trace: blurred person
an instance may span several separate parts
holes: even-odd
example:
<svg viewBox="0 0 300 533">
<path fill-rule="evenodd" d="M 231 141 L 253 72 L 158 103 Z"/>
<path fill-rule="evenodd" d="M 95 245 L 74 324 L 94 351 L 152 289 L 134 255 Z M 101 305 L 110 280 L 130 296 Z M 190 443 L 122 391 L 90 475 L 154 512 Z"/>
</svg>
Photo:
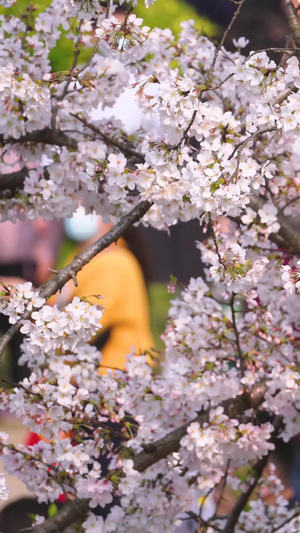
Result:
<svg viewBox="0 0 300 533">
<path fill-rule="evenodd" d="M 47 221 L 41 218 L 34 220 L 29 219 L 0 222 L 0 282 L 13 285 L 29 281 L 36 287 L 45 282 L 51 275 L 51 270 L 55 265 L 58 252 L 63 236 L 63 226 L 61 221 Z M 29 375 L 26 365 L 19 367 L 18 360 L 21 354 L 20 346 L 23 338 L 21 334 L 17 333 L 10 342 L 9 346 L 10 358 L 10 378 L 16 383 Z M 0 173 L 7 174 L 19 171 L 21 167 L 17 156 L 13 151 L 0 149 Z M 0 334 L 4 334 L 10 327 L 8 317 L 0 313 Z M 34 164 L 30 163 L 27 168 L 34 168 Z M 44 165 L 48 164 L 45 159 Z"/>
<path fill-rule="evenodd" d="M 148 278 L 149 260 L 143 250 L 142 242 L 138 242 L 139 232 L 137 228 L 130 228 L 117 242 L 112 244 L 91 260 L 77 275 L 78 286 L 74 287 L 73 281 L 69 281 L 63 290 L 59 300 L 60 305 L 64 305 L 76 297 L 87 297 L 93 303 L 99 304 L 99 299 L 94 295 L 101 295 L 100 303 L 105 307 L 101 322 L 102 327 L 92 342 L 102 353 L 101 366 L 125 370 L 126 356 L 133 352 L 138 354 L 153 347 L 154 345 L 150 328 L 149 305 L 146 285 Z M 108 232 L 112 224 L 104 224 L 100 216 L 92 215 L 86 215 L 83 208 L 79 207 L 76 213 L 70 218 L 65 220 L 66 235 L 79 244 L 73 256 Z"/>
<path fill-rule="evenodd" d="M 9 221 L 4 222 L 0 224 L 0 280 L 7 284 L 17 284 L 10 278 L 18 278 L 17 283 L 23 283 L 29 280 L 36 288 L 47 280 L 51 274 L 51 270 L 55 265 L 59 247 L 63 237 L 63 233 L 62 222 L 56 221 L 47 221 L 42 219 L 38 219 L 34 221 L 28 220 L 18 220 L 14 223 Z M 23 337 L 20 333 L 17 333 L 10 342 L 9 347 L 9 368 L 10 378 L 15 384 L 29 375 L 27 365 L 19 366 L 18 361 L 20 357 L 21 353 L 20 347 Z M 0 314 L 0 331 L 3 335 L 9 328 L 10 324 L 7 316 Z"/>
<path fill-rule="evenodd" d="M 47 221 L 43 219 L 32 220 L 18 220 L 14 222 L 7 221 L 0 224 L 0 246 L 1 250 L 0 263 L 0 276 L 17 276 L 27 281 L 31 281 L 36 287 L 46 281 L 51 275 L 50 269 L 54 266 L 63 235 L 63 230 L 62 223 L 58 221 Z"/>
<path fill-rule="evenodd" d="M 91 342 L 101 353 L 101 361 L 99 361 L 99 374 L 106 374 L 108 369 L 115 370 L 126 370 L 127 355 L 133 354 L 137 356 L 147 353 L 148 364 L 153 363 L 148 353 L 154 346 L 150 326 L 149 304 L 147 292 L 147 282 L 149 278 L 149 259 L 144 249 L 142 240 L 139 240 L 139 228 L 131 227 L 119 239 L 97 255 L 75 276 L 79 286 L 75 287 L 73 281 L 69 281 L 62 292 L 62 297 L 67 299 L 66 303 L 76 297 L 87 297 L 89 302 L 103 305 L 104 311 L 101 320 L 102 327 Z M 103 236 L 112 228 L 112 224 L 105 224 L 100 216 L 86 214 L 81 205 L 71 218 L 65 220 L 65 228 L 67 236 L 77 242 L 78 246 L 73 255 L 77 254 Z M 134 433 L 136 424 L 135 420 L 131 418 L 130 413 L 126 413 L 123 421 L 118 423 L 107 420 L 106 425 L 112 429 L 110 437 L 114 449 L 119 449 L 124 440 L 116 434 L 121 434 L 125 422 L 130 423 Z M 105 519 L 113 506 L 120 502 L 116 495 L 110 504 L 103 507 L 97 506 L 93 511 L 97 516 L 101 516 Z M 105 453 L 99 457 L 102 472 L 104 476 L 108 474 L 110 462 L 110 457 Z"/>
<path fill-rule="evenodd" d="M 150 326 L 149 307 L 147 291 L 147 282 L 149 278 L 149 260 L 141 242 L 138 229 L 133 227 L 128 229 L 121 238 L 93 258 L 76 276 L 78 286 L 71 280 L 63 287 L 57 299 L 58 306 L 63 308 L 75 297 L 86 297 L 90 303 L 101 304 L 105 308 L 101 320 L 101 328 L 96 336 L 90 341 L 101 352 L 102 357 L 99 363 L 99 374 L 105 374 L 107 369 L 118 370 L 125 370 L 126 356 L 132 353 L 136 355 L 143 354 L 154 347 Z M 93 214 L 87 215 L 84 208 L 80 206 L 71 218 L 65 219 L 65 235 L 77 245 L 72 254 L 66 261 L 66 265 L 80 252 L 105 234 L 111 229 L 112 225 L 103 223 L 102 218 Z M 92 511 L 97 515 L 107 516 L 111 507 L 119 501 L 115 497 L 112 502 L 103 508 L 99 506 Z M 104 454 L 99 459 L 103 475 L 107 474 L 110 462 L 109 458 Z M 31 432 L 27 437 L 26 446 L 34 445 L 41 437 Z M 121 434 L 122 422 L 118 423 L 107 421 L 106 426 Z M 114 448 L 119 448 L 123 441 L 112 432 L 111 439 Z M 134 422 L 128 412 L 125 416 L 126 422 Z M 61 496 L 60 501 L 65 501 Z M 147 361 L 151 363 L 149 356 Z"/>
</svg>

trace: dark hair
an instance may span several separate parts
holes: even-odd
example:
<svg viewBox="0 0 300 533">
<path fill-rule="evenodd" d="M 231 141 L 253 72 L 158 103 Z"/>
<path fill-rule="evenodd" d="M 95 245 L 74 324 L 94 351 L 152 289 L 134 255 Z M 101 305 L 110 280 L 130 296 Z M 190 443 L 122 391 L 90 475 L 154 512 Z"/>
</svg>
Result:
<svg viewBox="0 0 300 533">
<path fill-rule="evenodd" d="M 19 533 L 20 530 L 32 527 L 33 520 L 35 515 L 43 516 L 47 519 L 48 515 L 49 503 L 39 503 L 36 498 L 24 497 L 6 505 L 0 512 L 0 529 L 1 533 Z M 63 505 L 56 502 L 57 507 L 59 508 Z"/>
<path fill-rule="evenodd" d="M 289 442 L 285 442 L 279 438 L 275 442 L 275 449 L 271 452 L 270 457 L 270 461 L 274 462 L 280 472 L 280 475 L 286 479 L 282 480 L 286 482 L 288 481 L 290 482 L 294 470 L 297 451 L 299 448 L 296 438 L 292 438 Z"/>
<path fill-rule="evenodd" d="M 141 228 L 132 226 L 123 233 L 123 237 L 126 242 L 129 249 L 137 259 L 141 267 L 146 285 L 148 285 L 151 279 L 151 255 L 146 241 L 145 232 L 142 232 Z"/>
</svg>

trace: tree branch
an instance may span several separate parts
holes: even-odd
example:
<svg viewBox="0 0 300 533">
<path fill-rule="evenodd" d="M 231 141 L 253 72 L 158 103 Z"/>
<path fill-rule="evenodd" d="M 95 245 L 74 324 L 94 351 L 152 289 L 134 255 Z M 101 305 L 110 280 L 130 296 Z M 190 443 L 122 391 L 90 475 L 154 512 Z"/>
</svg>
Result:
<svg viewBox="0 0 300 533">
<path fill-rule="evenodd" d="M 300 46 L 300 20 L 298 17 L 298 9 L 293 5 L 292 0 L 282 0 L 282 3 L 285 14 L 294 40 L 297 47 L 299 48 Z"/>
<path fill-rule="evenodd" d="M 56 515 L 48 519 L 43 523 L 35 526 L 31 529 L 32 533 L 59 533 L 63 532 L 66 528 L 77 520 L 81 520 L 81 524 L 88 513 L 89 507 L 88 500 L 76 499 L 72 501 L 69 501 L 58 511 Z"/>
<path fill-rule="evenodd" d="M 232 19 L 229 24 L 223 35 L 221 40 L 216 48 L 212 63 L 210 67 L 210 69 L 205 79 L 204 84 L 205 85 L 207 85 L 210 81 L 213 74 L 216 63 L 218 56 L 219 53 L 224 44 L 226 39 L 232 28 L 236 20 L 240 13 L 242 7 L 246 0 L 241 0 L 238 4 L 238 6 L 236 10 L 233 15 Z"/>
<path fill-rule="evenodd" d="M 12 191 L 23 187 L 25 178 L 26 178 L 28 174 L 28 170 L 25 166 L 22 170 L 6 174 L 0 174 L 0 191 L 3 191 L 8 189 Z"/>
<path fill-rule="evenodd" d="M 279 225 L 280 223 L 280 228 L 277 234 L 272 234 L 268 237 L 271 241 L 276 243 L 279 247 L 284 248 L 290 248 L 296 255 L 300 255 L 300 234 L 298 229 L 294 225 L 291 218 L 286 216 L 282 212 L 278 211 L 277 218 Z M 265 204 L 265 200 L 256 194 L 252 194 L 249 205 L 254 211 L 258 212 Z M 278 240 L 278 234 L 280 238 Z"/>
<path fill-rule="evenodd" d="M 76 279 L 76 275 L 85 265 L 89 263 L 91 259 L 110 245 L 118 240 L 125 230 L 133 224 L 141 219 L 146 212 L 150 209 L 152 203 L 148 201 L 142 201 L 127 214 L 121 217 L 118 223 L 107 233 L 74 258 L 70 264 L 58 271 L 54 277 L 42 285 L 39 289 L 39 296 L 43 298 L 48 299 L 64 286 L 67 281 L 71 279 Z M 5 348 L 20 328 L 24 319 L 28 319 L 31 315 L 31 311 L 26 311 L 20 318 L 17 323 L 10 327 L 0 340 L 0 360 Z"/>
<path fill-rule="evenodd" d="M 8 137 L 4 137 L 4 135 L 0 135 L 0 144 L 4 145 L 9 144 L 28 143 L 47 144 L 59 146 L 65 146 L 74 150 L 78 149 L 78 145 L 76 140 L 69 137 L 64 133 L 58 130 L 54 132 L 50 129 L 44 129 L 42 130 L 38 130 L 26 133 L 26 134 L 18 138 Z"/>
<path fill-rule="evenodd" d="M 248 501 L 254 490 L 259 480 L 268 461 L 268 455 L 266 455 L 262 458 L 252 467 L 254 479 L 249 485 L 248 489 L 244 492 L 242 492 L 230 514 L 225 527 L 222 533 L 234 533 L 234 530 L 240 516 L 240 515 Z"/>
<path fill-rule="evenodd" d="M 209 410 L 201 412 L 192 420 L 181 426 L 149 446 L 150 451 L 144 451 L 139 453 L 134 456 L 133 461 L 135 470 L 142 472 L 160 460 L 166 457 L 170 454 L 178 451 L 180 447 L 180 440 L 186 435 L 187 430 L 191 423 L 198 422 L 200 426 L 209 422 Z M 230 418 L 236 418 L 241 415 L 247 410 L 253 407 L 257 407 L 263 400 L 266 389 L 264 385 L 260 385 L 251 395 L 249 393 L 245 393 L 236 398 L 226 400 L 219 405 L 224 408 L 224 413 Z"/>
<path fill-rule="evenodd" d="M 78 114 L 71 113 L 69 114 L 79 121 L 88 128 L 101 137 L 102 140 L 107 144 L 111 146 L 115 146 L 117 148 L 123 153 L 130 156 L 136 157 L 139 161 L 144 162 L 144 155 L 134 150 L 128 146 L 110 137 L 99 130 L 94 124 L 90 123 L 83 117 Z"/>
</svg>

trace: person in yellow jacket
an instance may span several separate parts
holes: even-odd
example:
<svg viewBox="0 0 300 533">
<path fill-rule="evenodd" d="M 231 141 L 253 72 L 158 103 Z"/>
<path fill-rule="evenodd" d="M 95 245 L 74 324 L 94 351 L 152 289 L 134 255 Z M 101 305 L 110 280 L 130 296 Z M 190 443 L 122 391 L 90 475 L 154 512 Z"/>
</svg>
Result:
<svg viewBox="0 0 300 533">
<path fill-rule="evenodd" d="M 91 260 L 77 275 L 78 286 L 76 288 L 70 281 L 68 285 L 69 293 L 68 297 L 69 301 L 75 296 L 88 298 L 91 302 L 103 305 L 104 310 L 101 322 L 102 327 L 92 342 L 102 353 L 101 369 L 109 368 L 125 370 L 126 356 L 133 352 L 138 355 L 152 348 L 154 344 L 150 329 L 149 306 L 146 285 L 142 268 L 137 258 L 129 248 L 129 244 L 122 237 Z M 74 240 L 83 241 L 83 245 L 75 251 L 74 255 L 89 244 L 106 233 L 110 229 L 110 225 L 103 224 L 101 217 L 90 215 L 83 215 L 80 207 L 79 212 L 65 222 L 66 234 Z M 90 238 L 80 238 L 80 234 L 84 234 Z M 100 302 L 97 296 L 99 295 L 103 296 Z"/>
<path fill-rule="evenodd" d="M 75 297 L 87 297 L 91 303 L 101 304 L 105 308 L 101 320 L 102 327 L 91 342 L 102 352 L 102 359 L 99 363 L 99 374 L 107 373 L 107 368 L 125 370 L 126 356 L 132 353 L 139 355 L 153 348 L 154 344 L 150 328 L 149 308 L 146 284 L 142 267 L 135 254 L 131 251 L 129 242 L 121 238 L 91 260 L 77 275 L 77 288 L 71 280 L 64 286 L 56 303 L 62 308 Z M 80 207 L 73 217 L 65 220 L 65 228 L 67 236 L 81 244 L 67 260 L 67 264 L 83 249 L 110 230 L 110 225 L 104 225 L 100 217 L 85 214 Z M 26 439 L 26 446 L 30 446 L 43 439 L 42 435 L 30 433 Z M 107 471 L 110 461 L 105 452 L 99 460 L 103 474 Z M 99 507 L 93 511 L 106 517 L 112 505 L 118 500 L 114 498 L 113 502 L 103 509 Z M 120 432 L 123 422 L 117 423 L 108 421 L 105 425 Z M 111 438 L 114 448 L 118 448 L 123 441 L 112 433 Z M 132 432 L 136 427 L 136 423 L 127 412 L 123 420 L 133 423 Z M 148 363 L 152 363 L 151 358 L 147 357 Z M 67 436 L 72 437 L 71 431 Z M 131 244 L 138 246 L 136 242 Z M 97 298 L 101 295 L 102 299 Z"/>
</svg>

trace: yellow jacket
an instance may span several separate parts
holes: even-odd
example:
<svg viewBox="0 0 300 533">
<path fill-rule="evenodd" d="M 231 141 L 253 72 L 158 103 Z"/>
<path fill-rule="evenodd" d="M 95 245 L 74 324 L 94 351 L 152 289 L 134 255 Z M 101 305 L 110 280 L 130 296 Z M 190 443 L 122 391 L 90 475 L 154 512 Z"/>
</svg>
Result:
<svg viewBox="0 0 300 533">
<path fill-rule="evenodd" d="M 109 338 L 101 351 L 102 355 L 101 366 L 114 368 L 125 369 L 126 356 L 133 351 L 138 354 L 154 346 L 150 330 L 149 307 L 146 288 L 141 268 L 135 256 L 119 241 L 117 245 L 112 245 L 94 258 L 77 274 L 78 287 L 76 287 L 72 296 L 87 297 L 93 303 L 102 304 L 105 308 L 101 321 L 103 327 L 99 332 L 99 336 L 109 329 Z M 92 297 L 94 295 L 104 296 L 101 300 Z"/>
</svg>

